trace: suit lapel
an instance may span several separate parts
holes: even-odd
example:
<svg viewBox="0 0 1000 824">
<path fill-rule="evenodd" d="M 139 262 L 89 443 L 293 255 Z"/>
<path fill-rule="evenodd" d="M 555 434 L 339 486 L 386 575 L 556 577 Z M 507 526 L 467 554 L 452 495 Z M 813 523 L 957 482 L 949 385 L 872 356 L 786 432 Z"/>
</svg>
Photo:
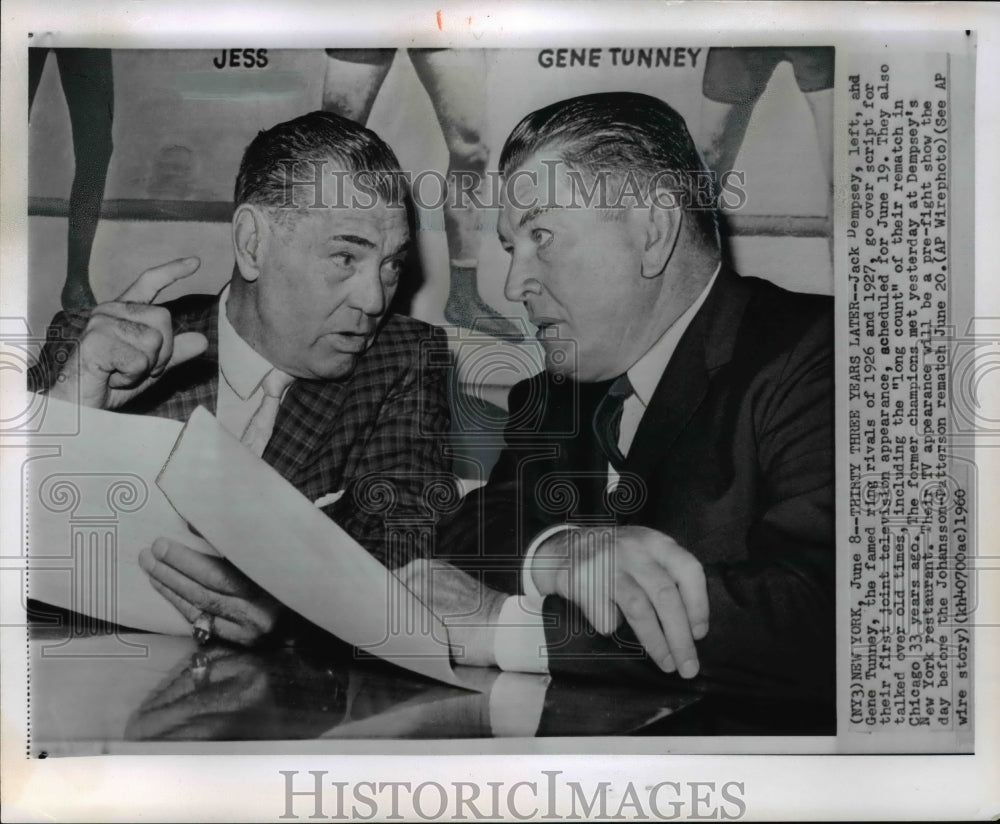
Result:
<svg viewBox="0 0 1000 824">
<path fill-rule="evenodd" d="M 272 436 L 263 453 L 263 459 L 292 483 L 296 483 L 302 471 L 312 463 L 312 459 L 324 452 L 341 417 L 339 413 L 350 383 L 297 380 L 292 385 L 285 400 L 281 405 L 276 419 Z"/>
<path fill-rule="evenodd" d="M 641 420 L 624 466 L 624 472 L 633 472 L 644 478 L 649 476 L 653 468 L 674 442 L 703 400 L 708 386 L 708 375 L 703 356 L 702 340 L 699 333 L 692 337 L 690 332 L 701 332 L 689 327 L 667 367 Z"/>
<path fill-rule="evenodd" d="M 708 390 L 712 373 L 730 361 L 749 291 L 742 279 L 724 266 L 704 303 L 683 335 L 660 380 L 640 424 L 623 469 L 647 479 L 702 404 Z"/>
<path fill-rule="evenodd" d="M 286 400 L 281 405 L 275 422 L 273 434 L 262 457 L 284 477 L 295 483 L 314 457 L 323 454 L 339 421 L 338 412 L 344 398 L 346 385 L 342 383 L 298 380 L 291 385 Z M 219 297 L 215 296 L 210 301 L 175 315 L 175 332 L 194 331 L 204 333 L 209 343 L 206 352 L 187 366 L 190 383 L 172 398 L 174 416 L 185 421 L 198 406 L 204 406 L 216 415 L 218 404 L 219 374 L 219 356 L 218 323 Z"/>
</svg>

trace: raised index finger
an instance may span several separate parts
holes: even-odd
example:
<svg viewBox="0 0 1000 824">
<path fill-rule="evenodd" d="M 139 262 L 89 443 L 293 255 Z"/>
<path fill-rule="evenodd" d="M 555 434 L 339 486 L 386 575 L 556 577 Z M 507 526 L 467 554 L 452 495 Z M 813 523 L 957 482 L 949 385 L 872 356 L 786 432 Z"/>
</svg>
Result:
<svg viewBox="0 0 1000 824">
<path fill-rule="evenodd" d="M 140 275 L 138 279 L 119 296 L 118 300 L 123 301 L 143 303 L 151 303 L 160 291 L 176 281 L 191 275 L 200 267 L 200 259 L 196 257 L 188 257 L 175 260 L 170 262 L 147 270 Z"/>
</svg>

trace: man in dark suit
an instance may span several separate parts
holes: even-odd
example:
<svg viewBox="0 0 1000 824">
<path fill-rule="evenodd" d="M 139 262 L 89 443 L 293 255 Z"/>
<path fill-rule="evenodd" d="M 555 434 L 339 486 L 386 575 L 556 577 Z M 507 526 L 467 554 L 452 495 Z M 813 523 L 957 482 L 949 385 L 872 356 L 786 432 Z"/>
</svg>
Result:
<svg viewBox="0 0 1000 824">
<path fill-rule="evenodd" d="M 192 295 L 158 306 L 152 302 L 161 289 L 198 269 L 197 258 L 182 259 L 145 272 L 120 298 L 82 314 L 59 314 L 50 330 L 50 341 L 30 378 L 31 388 L 95 407 L 185 420 L 198 405 L 205 405 L 223 424 L 386 565 L 394 568 L 410 560 L 414 549 L 389 538 L 385 516 L 427 519 L 424 488 L 448 469 L 441 443 L 449 428 L 446 343 L 437 329 L 403 316 L 386 315 L 409 250 L 408 193 L 393 152 L 375 133 L 335 114 L 314 112 L 260 133 L 245 152 L 237 180 L 232 232 L 236 261 L 233 277 L 221 295 Z M 275 631 L 282 607 L 226 562 L 162 538 L 139 559 L 154 586 L 200 630 L 234 641 L 251 644 Z M 389 482 L 394 498 L 390 514 L 371 487 Z"/>
<path fill-rule="evenodd" d="M 478 662 L 514 669 L 573 672 L 628 680 L 688 678 L 693 686 L 712 690 L 819 696 L 834 690 L 833 331 L 830 298 L 789 292 L 766 281 L 738 276 L 723 264 L 715 208 L 702 163 L 681 117 L 663 102 L 644 95 L 611 92 L 562 101 L 526 116 L 507 140 L 499 166 L 507 183 L 498 226 L 501 242 L 512 257 L 505 295 L 525 304 L 546 354 L 546 371 L 512 388 L 505 449 L 486 486 L 471 494 L 439 530 L 437 552 L 472 575 L 450 575 L 449 593 L 431 600 L 462 604 L 455 591 L 468 592 L 461 622 L 479 627 L 461 641 L 478 647 Z M 423 564 L 441 577 L 440 561 Z"/>
</svg>

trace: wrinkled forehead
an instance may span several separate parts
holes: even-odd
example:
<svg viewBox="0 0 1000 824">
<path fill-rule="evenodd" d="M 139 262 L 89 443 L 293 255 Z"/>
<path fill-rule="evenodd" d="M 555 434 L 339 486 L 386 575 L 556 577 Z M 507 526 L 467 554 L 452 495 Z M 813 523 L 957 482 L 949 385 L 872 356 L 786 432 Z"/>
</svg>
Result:
<svg viewBox="0 0 1000 824">
<path fill-rule="evenodd" d="M 515 169 L 511 170 L 504 176 L 501 191 L 501 206 L 520 211 L 541 207 L 552 207 L 560 205 L 562 197 L 569 194 L 572 174 L 572 170 L 558 152 L 554 150 L 532 155 L 522 164 Z"/>
<path fill-rule="evenodd" d="M 547 150 L 528 157 L 524 163 L 508 172 L 503 179 L 500 194 L 500 211 L 497 230 L 502 234 L 508 234 L 542 214 L 559 215 L 564 221 L 605 207 L 613 188 L 609 178 L 604 189 L 595 186 L 595 179 L 593 175 L 566 162 L 557 150 Z"/>
<path fill-rule="evenodd" d="M 298 230 L 297 235 L 304 240 L 322 242 L 330 239 L 343 238 L 362 239 L 372 246 L 388 252 L 395 252 L 409 240 L 409 223 L 406 211 L 403 207 L 389 203 L 377 196 L 363 201 L 321 206 L 300 206 L 289 211 Z"/>
<path fill-rule="evenodd" d="M 298 158 L 294 160 L 279 160 L 274 163 L 269 174 L 272 204 L 277 199 L 284 206 L 295 208 L 318 208 L 324 206 L 359 206 L 363 208 L 373 205 L 376 198 L 403 205 L 406 201 L 407 191 L 404 174 L 400 170 L 356 169 L 350 168 L 341 160 L 321 155 L 310 158 Z"/>
</svg>

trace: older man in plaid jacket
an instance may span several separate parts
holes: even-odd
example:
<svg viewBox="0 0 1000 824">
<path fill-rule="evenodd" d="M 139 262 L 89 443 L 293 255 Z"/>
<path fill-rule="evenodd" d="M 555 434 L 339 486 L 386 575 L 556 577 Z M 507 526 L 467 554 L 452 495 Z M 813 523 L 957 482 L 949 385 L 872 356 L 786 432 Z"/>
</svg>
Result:
<svg viewBox="0 0 1000 824">
<path fill-rule="evenodd" d="M 232 233 L 236 262 L 232 279 L 220 295 L 191 295 L 159 306 L 152 301 L 164 287 L 195 272 L 200 261 L 187 257 L 147 271 L 117 299 L 83 314 L 58 314 L 50 328 L 49 341 L 29 378 L 29 388 L 95 407 L 185 420 L 198 405 L 206 406 L 233 433 L 391 568 L 410 561 L 412 551 L 389 539 L 384 518 L 431 518 L 423 491 L 448 470 L 441 443 L 448 433 L 447 350 L 442 331 L 404 316 L 386 316 L 409 249 L 408 193 L 393 152 L 375 133 L 335 114 L 314 112 L 260 133 L 245 151 L 236 185 Z M 223 639 L 251 644 L 276 632 L 283 608 L 228 563 L 163 538 L 140 558 L 154 586 L 196 626 L 208 616 L 208 629 Z M 395 496 L 388 504 L 378 496 L 389 487 Z"/>
</svg>

